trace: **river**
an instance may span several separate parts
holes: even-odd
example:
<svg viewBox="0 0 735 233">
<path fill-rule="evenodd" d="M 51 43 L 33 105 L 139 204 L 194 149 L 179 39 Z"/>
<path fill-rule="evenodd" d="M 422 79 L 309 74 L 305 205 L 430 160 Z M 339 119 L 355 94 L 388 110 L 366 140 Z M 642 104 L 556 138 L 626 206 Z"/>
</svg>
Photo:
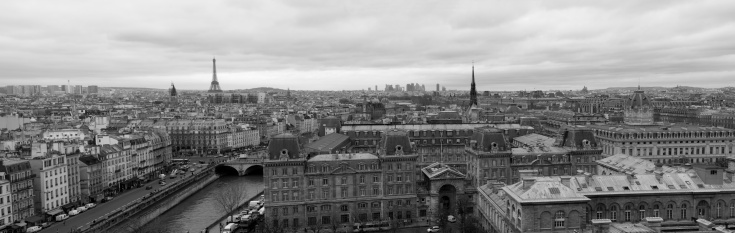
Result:
<svg viewBox="0 0 735 233">
<path fill-rule="evenodd" d="M 225 187 L 233 185 L 244 185 L 246 188 L 246 193 L 248 198 L 252 197 L 264 189 L 262 175 L 251 175 L 247 176 L 224 176 L 219 178 L 201 190 L 197 192 L 157 218 L 143 228 L 152 228 L 151 224 L 167 226 L 168 232 L 191 232 L 189 233 L 201 232 L 208 226 L 216 221 L 226 214 L 219 206 L 214 199 L 214 193 L 220 192 Z"/>
</svg>

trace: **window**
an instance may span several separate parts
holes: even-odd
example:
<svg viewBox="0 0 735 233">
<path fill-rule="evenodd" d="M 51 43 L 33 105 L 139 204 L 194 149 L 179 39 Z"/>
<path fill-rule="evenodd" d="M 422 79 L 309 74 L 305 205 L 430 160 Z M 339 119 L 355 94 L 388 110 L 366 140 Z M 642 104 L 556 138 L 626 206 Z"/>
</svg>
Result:
<svg viewBox="0 0 735 233">
<path fill-rule="evenodd" d="M 315 212 L 316 210 L 317 209 L 313 206 L 307 206 L 306 210 L 308 211 L 306 212 Z"/>
<path fill-rule="evenodd" d="M 610 212 L 610 218 L 612 222 L 613 220 L 613 222 L 617 220 L 617 208 L 616 206 L 612 206 Z"/>
<path fill-rule="evenodd" d="M 342 176 L 341 179 L 341 183 L 342 185 L 347 184 L 347 177 L 346 176 Z"/>
<path fill-rule="evenodd" d="M 348 191 L 347 187 L 342 187 L 341 190 L 341 197 L 344 198 L 348 197 Z"/>
<path fill-rule="evenodd" d="M 347 214 L 343 214 L 345 215 L 341 215 L 341 223 L 349 223 L 349 215 Z"/>
<path fill-rule="evenodd" d="M 596 219 L 603 219 L 604 217 L 603 218 L 604 211 L 604 207 L 602 206 L 598 206 L 597 209 L 596 215 Z"/>
<path fill-rule="evenodd" d="M 309 217 L 308 220 L 308 225 L 316 225 L 317 223 L 316 217 Z"/>
<path fill-rule="evenodd" d="M 331 210 L 331 206 L 329 205 L 322 205 L 320 208 L 321 211 L 329 211 Z"/>
<path fill-rule="evenodd" d="M 349 211 L 349 209 L 348 205 L 341 205 L 340 208 L 340 210 L 344 212 Z"/>
<path fill-rule="evenodd" d="M 358 206 L 358 208 L 362 209 L 367 208 L 367 203 L 359 203 Z"/>
<path fill-rule="evenodd" d="M 639 215 L 641 220 L 645 220 L 645 206 L 641 205 L 639 208 Z"/>
<path fill-rule="evenodd" d="M 653 206 L 653 217 L 660 217 L 659 214 L 659 204 L 658 206 L 657 204 Z"/>
<path fill-rule="evenodd" d="M 377 183 L 380 182 L 380 176 L 376 175 L 374 175 L 373 178 L 373 183 Z"/>
<path fill-rule="evenodd" d="M 328 178 L 323 178 L 322 180 L 323 182 L 322 183 L 324 186 L 329 185 L 329 181 Z"/>
<path fill-rule="evenodd" d="M 667 207 L 667 219 L 673 219 L 673 205 L 671 204 L 670 203 Z"/>
<path fill-rule="evenodd" d="M 364 184 L 365 182 L 365 175 L 360 175 L 359 180 L 360 184 Z"/>
<path fill-rule="evenodd" d="M 563 211 L 560 211 L 556 212 L 554 224 L 555 227 L 564 227 L 565 225 L 565 216 Z"/>
<path fill-rule="evenodd" d="M 686 204 L 682 204 L 680 212 L 681 218 L 679 219 L 686 219 L 687 217 L 687 206 Z"/>
</svg>

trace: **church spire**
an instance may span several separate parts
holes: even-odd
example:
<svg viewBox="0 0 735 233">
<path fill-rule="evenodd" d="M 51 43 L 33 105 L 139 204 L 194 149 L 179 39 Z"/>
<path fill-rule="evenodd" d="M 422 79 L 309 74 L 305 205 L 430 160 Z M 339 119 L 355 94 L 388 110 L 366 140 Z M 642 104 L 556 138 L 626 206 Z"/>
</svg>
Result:
<svg viewBox="0 0 735 233">
<path fill-rule="evenodd" d="M 470 94 L 470 106 L 474 106 L 478 105 L 477 102 L 477 96 L 475 79 L 474 70 L 474 62 L 473 60 L 472 71 L 472 78 Z"/>
</svg>

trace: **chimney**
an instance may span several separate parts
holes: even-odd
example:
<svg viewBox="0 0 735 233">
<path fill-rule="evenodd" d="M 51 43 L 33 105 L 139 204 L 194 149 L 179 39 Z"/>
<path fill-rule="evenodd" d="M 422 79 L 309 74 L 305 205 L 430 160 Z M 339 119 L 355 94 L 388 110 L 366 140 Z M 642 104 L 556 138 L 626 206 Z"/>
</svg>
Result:
<svg viewBox="0 0 735 233">
<path fill-rule="evenodd" d="M 653 230 L 657 233 L 661 233 L 661 224 L 663 221 L 664 220 L 660 217 L 646 217 L 645 220 L 646 221 L 645 224 L 647 226 Z"/>
<path fill-rule="evenodd" d="M 711 231 L 715 225 L 711 222 L 707 220 L 700 218 L 701 219 L 697 219 L 696 221 L 699 227 L 699 231 Z"/>
<path fill-rule="evenodd" d="M 584 173 L 585 178 L 585 182 L 588 184 L 590 184 L 592 179 L 592 174 L 587 172 Z"/>
<path fill-rule="evenodd" d="M 659 183 L 662 183 L 662 178 L 664 173 L 662 168 L 663 164 L 659 163 L 657 163 L 655 164 L 654 173 L 656 178 Z"/>
<path fill-rule="evenodd" d="M 593 227 L 593 233 L 605 233 L 609 232 L 610 228 L 611 220 L 609 219 L 593 219 L 591 220 Z"/>
<path fill-rule="evenodd" d="M 585 171 L 584 173 L 584 170 L 577 170 L 576 173 L 577 171 L 577 175 L 584 175 Z"/>
<path fill-rule="evenodd" d="M 519 170 L 520 177 L 521 179 L 529 177 L 534 177 L 538 176 L 538 171 L 536 170 Z"/>
<path fill-rule="evenodd" d="M 535 177 L 523 177 L 521 178 L 522 182 L 522 185 L 524 190 L 526 190 L 530 188 L 535 182 Z"/>
<path fill-rule="evenodd" d="M 571 188 L 571 177 L 569 176 L 562 176 L 561 179 L 561 183 L 565 186 L 569 188 Z"/>
</svg>

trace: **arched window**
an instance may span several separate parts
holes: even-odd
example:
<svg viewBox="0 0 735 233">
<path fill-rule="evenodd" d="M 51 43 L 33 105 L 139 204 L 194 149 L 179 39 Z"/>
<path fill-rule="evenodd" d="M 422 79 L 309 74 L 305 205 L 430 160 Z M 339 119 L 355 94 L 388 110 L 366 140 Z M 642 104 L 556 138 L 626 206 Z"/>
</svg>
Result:
<svg viewBox="0 0 735 233">
<path fill-rule="evenodd" d="M 596 219 L 604 219 L 604 215 L 605 207 L 603 205 L 599 205 L 597 206 Z"/>
<path fill-rule="evenodd" d="M 629 205 L 627 205 L 625 206 L 624 219 L 627 223 L 628 222 L 631 220 L 631 211 L 632 207 Z"/>
<path fill-rule="evenodd" d="M 565 225 L 565 215 L 563 211 L 557 211 L 555 215 L 554 227 L 556 227 L 563 228 Z"/>
<path fill-rule="evenodd" d="M 645 220 L 645 207 L 644 205 L 640 205 L 639 208 L 639 215 L 641 220 Z"/>
<path fill-rule="evenodd" d="M 735 202 L 732 202 L 730 206 L 730 217 L 733 218 L 735 217 Z"/>
<path fill-rule="evenodd" d="M 617 206 L 612 206 L 610 210 L 610 218 L 612 222 L 613 220 L 613 222 L 617 220 Z"/>
<path fill-rule="evenodd" d="M 718 202 L 716 206 L 716 214 L 717 218 L 722 218 L 722 203 Z"/>
<path fill-rule="evenodd" d="M 658 204 L 654 204 L 653 207 L 653 217 L 660 217 L 659 214 L 659 210 L 660 206 Z"/>
<path fill-rule="evenodd" d="M 680 212 L 681 218 L 679 219 L 686 219 L 687 217 L 687 204 L 682 204 Z"/>
<path fill-rule="evenodd" d="M 666 215 L 669 220 L 673 219 L 673 211 L 674 205 L 672 204 L 668 204 L 666 209 L 667 215 Z"/>
</svg>

